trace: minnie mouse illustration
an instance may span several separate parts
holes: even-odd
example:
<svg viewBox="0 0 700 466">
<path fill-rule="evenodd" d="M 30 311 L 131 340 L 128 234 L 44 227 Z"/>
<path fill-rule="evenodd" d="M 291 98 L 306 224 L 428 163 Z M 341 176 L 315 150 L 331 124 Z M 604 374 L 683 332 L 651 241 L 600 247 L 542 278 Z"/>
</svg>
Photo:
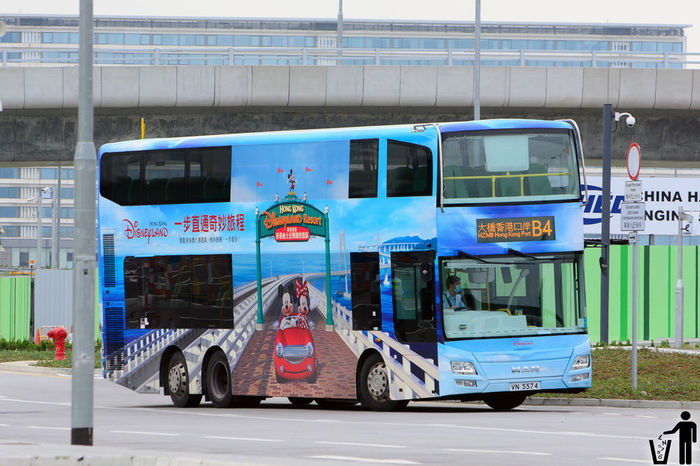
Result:
<svg viewBox="0 0 700 466">
<path fill-rule="evenodd" d="M 309 313 L 309 294 L 307 282 L 304 279 L 303 284 L 298 280 L 296 280 L 296 296 L 298 301 L 297 312 L 300 316 L 307 317 Z"/>
</svg>

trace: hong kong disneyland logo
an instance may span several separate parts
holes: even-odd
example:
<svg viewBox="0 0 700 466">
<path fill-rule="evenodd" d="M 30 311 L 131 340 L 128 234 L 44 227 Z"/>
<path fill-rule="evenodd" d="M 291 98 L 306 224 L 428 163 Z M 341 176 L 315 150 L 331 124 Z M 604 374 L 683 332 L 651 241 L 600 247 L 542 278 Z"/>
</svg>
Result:
<svg viewBox="0 0 700 466">
<path fill-rule="evenodd" d="M 153 227 L 139 228 L 139 224 L 138 221 L 131 221 L 127 219 L 122 219 L 125 224 L 125 237 L 130 240 L 136 238 L 147 238 L 147 243 L 150 244 L 150 238 L 163 238 L 168 236 L 168 229 L 161 225 Z"/>
</svg>

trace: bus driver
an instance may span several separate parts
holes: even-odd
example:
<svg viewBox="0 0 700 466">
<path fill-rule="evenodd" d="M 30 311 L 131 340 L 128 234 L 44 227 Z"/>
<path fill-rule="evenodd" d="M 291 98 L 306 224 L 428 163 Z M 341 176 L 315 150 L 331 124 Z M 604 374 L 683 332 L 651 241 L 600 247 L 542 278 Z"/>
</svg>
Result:
<svg viewBox="0 0 700 466">
<path fill-rule="evenodd" d="M 444 294 L 443 309 L 450 309 L 456 311 L 460 311 L 467 310 L 461 292 L 461 279 L 453 275 L 447 276 L 447 283 L 448 289 Z"/>
</svg>

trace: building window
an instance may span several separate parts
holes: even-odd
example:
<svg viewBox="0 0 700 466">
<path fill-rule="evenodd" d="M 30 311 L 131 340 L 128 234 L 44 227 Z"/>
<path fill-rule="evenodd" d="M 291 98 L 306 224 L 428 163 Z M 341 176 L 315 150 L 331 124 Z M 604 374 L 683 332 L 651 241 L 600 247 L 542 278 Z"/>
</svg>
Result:
<svg viewBox="0 0 700 466">
<path fill-rule="evenodd" d="M 61 188 L 61 197 L 64 199 L 73 199 L 74 197 L 74 188 Z"/>
<path fill-rule="evenodd" d="M 19 256 L 19 266 L 22 267 L 28 267 L 29 265 L 29 252 L 27 251 L 20 251 Z"/>
<path fill-rule="evenodd" d="M 62 207 L 60 211 L 61 211 L 61 218 L 74 218 L 74 208 L 72 207 Z"/>
<path fill-rule="evenodd" d="M 15 218 L 19 217 L 19 212 L 20 208 L 15 206 L 0 206 L 0 218 Z"/>
<path fill-rule="evenodd" d="M 70 180 L 74 179 L 74 169 L 72 168 L 61 168 L 61 175 L 62 179 Z"/>
<path fill-rule="evenodd" d="M 14 226 L 5 226 L 1 227 L 3 232 L 1 233 L 0 234 L 0 238 L 3 237 L 20 237 L 20 226 L 16 226 L 12 225 Z"/>
<path fill-rule="evenodd" d="M 0 187 L 0 198 L 7 198 L 14 199 L 19 198 L 19 188 L 17 187 Z"/>
<path fill-rule="evenodd" d="M 41 168 L 40 171 L 40 178 L 42 179 L 46 179 L 55 180 L 57 177 L 57 168 Z"/>
<path fill-rule="evenodd" d="M 19 168 L 9 167 L 0 167 L 0 178 L 11 179 L 16 179 L 20 177 L 20 172 Z"/>
</svg>

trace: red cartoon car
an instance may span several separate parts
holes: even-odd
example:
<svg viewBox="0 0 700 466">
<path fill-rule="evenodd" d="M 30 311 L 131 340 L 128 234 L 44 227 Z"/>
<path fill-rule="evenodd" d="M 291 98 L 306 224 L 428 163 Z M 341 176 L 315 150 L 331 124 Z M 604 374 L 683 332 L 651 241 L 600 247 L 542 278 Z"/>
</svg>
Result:
<svg viewBox="0 0 700 466">
<path fill-rule="evenodd" d="M 297 315 L 284 316 L 283 314 L 278 323 L 275 344 L 274 356 L 276 377 L 278 382 L 283 382 L 287 380 L 300 380 L 305 379 L 310 383 L 314 383 L 317 378 L 317 367 L 315 350 L 308 320 L 305 316 Z"/>
</svg>

